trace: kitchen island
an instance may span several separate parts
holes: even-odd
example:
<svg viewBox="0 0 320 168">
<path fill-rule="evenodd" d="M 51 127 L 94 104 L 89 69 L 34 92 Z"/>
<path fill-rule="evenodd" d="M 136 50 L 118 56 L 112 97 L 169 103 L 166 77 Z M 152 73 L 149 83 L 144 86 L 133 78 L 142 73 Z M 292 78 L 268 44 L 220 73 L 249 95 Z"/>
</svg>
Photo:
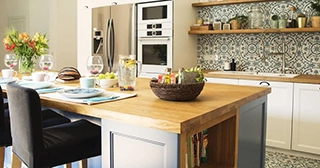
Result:
<svg viewBox="0 0 320 168">
<path fill-rule="evenodd" d="M 137 79 L 137 85 L 134 92 L 138 93 L 137 97 L 111 102 L 92 105 L 80 104 L 51 99 L 42 97 L 42 103 L 46 106 L 63 110 L 91 116 L 102 118 L 102 168 L 112 167 L 119 168 L 125 167 L 150 168 L 178 168 L 176 167 L 185 168 L 187 161 L 187 137 L 207 129 L 209 133 L 208 137 L 209 141 L 208 148 L 208 162 L 199 167 L 238 167 L 245 168 L 249 167 L 264 168 L 264 160 L 266 117 L 266 109 L 267 95 L 271 92 L 271 88 L 214 84 L 206 83 L 203 90 L 196 100 L 187 102 L 164 101 L 155 96 L 149 86 L 149 79 Z M 110 91 L 119 91 L 119 88 L 111 88 Z"/>
</svg>

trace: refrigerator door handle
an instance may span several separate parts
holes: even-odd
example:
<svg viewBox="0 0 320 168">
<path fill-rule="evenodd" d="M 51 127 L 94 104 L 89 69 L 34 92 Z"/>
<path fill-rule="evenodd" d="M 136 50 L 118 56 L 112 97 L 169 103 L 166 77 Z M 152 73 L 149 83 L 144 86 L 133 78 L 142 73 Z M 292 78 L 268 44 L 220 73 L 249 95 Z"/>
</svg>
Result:
<svg viewBox="0 0 320 168">
<path fill-rule="evenodd" d="M 111 21 L 113 19 L 109 19 L 107 20 L 106 29 L 106 54 L 107 64 L 110 69 L 111 64 L 110 63 L 111 59 L 110 58 L 111 54 L 110 47 L 111 43 L 110 45 L 111 41 L 110 33 Z"/>
<path fill-rule="evenodd" d="M 111 19 L 110 34 L 110 72 L 112 72 L 112 70 L 114 62 L 114 51 L 115 45 L 114 30 L 114 26 L 113 19 Z"/>
</svg>

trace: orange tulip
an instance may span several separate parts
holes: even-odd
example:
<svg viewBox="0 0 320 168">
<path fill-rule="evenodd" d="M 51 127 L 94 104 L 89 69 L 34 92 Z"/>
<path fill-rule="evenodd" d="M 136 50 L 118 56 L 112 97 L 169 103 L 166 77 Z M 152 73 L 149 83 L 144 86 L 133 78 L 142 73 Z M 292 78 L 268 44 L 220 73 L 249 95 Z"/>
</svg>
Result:
<svg viewBox="0 0 320 168">
<path fill-rule="evenodd" d="M 24 32 L 24 33 L 19 34 L 19 40 L 26 41 L 27 41 L 31 38 L 30 37 L 27 33 Z"/>
<path fill-rule="evenodd" d="M 3 41 L 4 44 L 9 44 L 10 42 L 10 38 L 8 36 L 4 38 Z"/>
</svg>

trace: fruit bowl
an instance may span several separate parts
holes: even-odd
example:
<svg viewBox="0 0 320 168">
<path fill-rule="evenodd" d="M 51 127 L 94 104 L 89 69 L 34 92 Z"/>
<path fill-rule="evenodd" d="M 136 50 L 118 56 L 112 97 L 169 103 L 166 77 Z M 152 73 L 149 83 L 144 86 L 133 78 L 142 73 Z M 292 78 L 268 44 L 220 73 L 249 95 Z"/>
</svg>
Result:
<svg viewBox="0 0 320 168">
<path fill-rule="evenodd" d="M 104 89 L 112 87 L 118 83 L 118 79 L 100 79 L 99 78 L 98 83 L 101 89 L 102 88 Z"/>
<path fill-rule="evenodd" d="M 174 101 L 190 101 L 196 99 L 203 89 L 204 85 L 204 82 L 193 83 L 185 84 L 162 84 L 154 81 L 150 81 L 150 86 L 154 94 L 161 99 L 165 100 Z"/>
</svg>

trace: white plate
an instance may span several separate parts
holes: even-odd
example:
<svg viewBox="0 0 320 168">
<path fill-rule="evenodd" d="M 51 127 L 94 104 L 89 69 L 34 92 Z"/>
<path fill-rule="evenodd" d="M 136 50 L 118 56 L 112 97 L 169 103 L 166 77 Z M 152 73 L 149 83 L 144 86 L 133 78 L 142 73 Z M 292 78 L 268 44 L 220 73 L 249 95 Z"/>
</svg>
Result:
<svg viewBox="0 0 320 168">
<path fill-rule="evenodd" d="M 97 96 L 101 94 L 106 91 L 104 89 L 90 88 L 76 88 L 72 89 L 64 89 L 57 92 L 64 96 L 70 98 L 85 98 Z"/>
<path fill-rule="evenodd" d="M 34 89 L 39 89 L 51 87 L 53 84 L 52 82 L 36 82 L 28 81 L 24 81 L 19 83 L 20 86 Z"/>
<path fill-rule="evenodd" d="M 8 84 L 6 83 L 16 81 L 19 79 L 17 78 L 4 78 L 0 77 L 0 84 Z"/>
</svg>

